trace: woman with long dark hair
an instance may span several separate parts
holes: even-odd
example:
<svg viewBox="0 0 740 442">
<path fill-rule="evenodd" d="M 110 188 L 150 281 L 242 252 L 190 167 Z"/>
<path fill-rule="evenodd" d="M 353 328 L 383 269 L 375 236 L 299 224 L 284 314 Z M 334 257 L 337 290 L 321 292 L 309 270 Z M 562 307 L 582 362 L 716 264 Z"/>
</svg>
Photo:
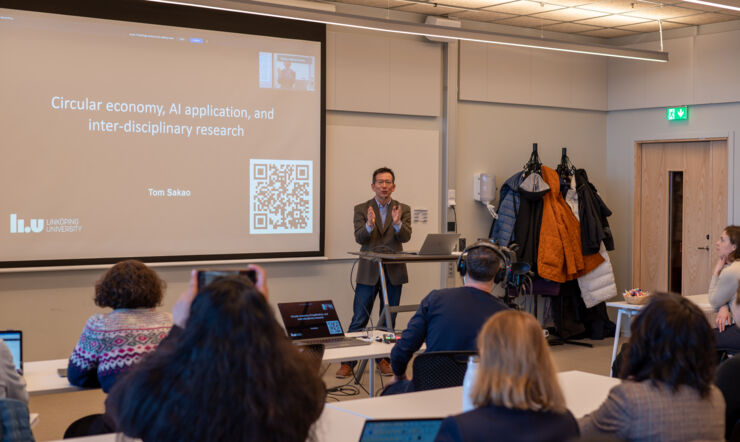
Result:
<svg viewBox="0 0 740 442">
<path fill-rule="evenodd" d="M 708 300 L 717 313 L 715 324 L 716 328 L 717 348 L 721 350 L 726 350 L 733 353 L 740 351 L 740 328 L 733 324 L 733 319 L 740 315 L 740 308 L 736 300 L 740 277 L 740 253 L 737 249 L 740 244 L 740 227 L 732 225 L 725 228 L 716 244 L 718 259 L 714 269 L 708 292 Z"/>
<path fill-rule="evenodd" d="M 257 441 L 304 441 L 323 410 L 325 387 L 315 371 L 306 368 L 312 363 L 288 341 L 264 295 L 246 278 L 239 276 L 219 277 L 195 295 L 192 282 L 190 294 L 184 294 L 181 300 L 195 297 L 186 314 L 187 324 L 179 317 L 183 310 L 173 309 L 176 326 L 166 342 L 119 383 L 106 401 L 107 414 L 113 419 L 118 430 L 129 436 L 157 442 L 190 440 Z M 264 285 L 264 274 L 260 269 L 257 286 Z"/>
<path fill-rule="evenodd" d="M 704 313 L 690 301 L 677 294 L 657 293 L 631 323 L 631 335 L 620 373 L 623 382 L 612 389 L 604 403 L 594 412 L 579 419 L 579 425 L 583 436 L 610 434 L 628 441 L 659 440 L 724 440 L 725 403 L 720 390 L 713 385 L 716 361 L 714 335 Z"/>
</svg>

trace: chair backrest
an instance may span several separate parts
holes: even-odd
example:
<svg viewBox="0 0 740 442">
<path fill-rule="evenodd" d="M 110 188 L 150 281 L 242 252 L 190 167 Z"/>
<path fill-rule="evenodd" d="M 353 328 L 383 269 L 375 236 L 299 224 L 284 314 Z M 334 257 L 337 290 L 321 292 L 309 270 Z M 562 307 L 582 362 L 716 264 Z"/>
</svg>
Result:
<svg viewBox="0 0 740 442">
<path fill-rule="evenodd" d="M 2 398 L 0 401 L 0 441 L 5 442 L 33 442 L 34 438 L 30 426 L 30 421 L 28 408 L 25 402 L 15 399 Z"/>
<path fill-rule="evenodd" d="M 726 407 L 726 438 L 731 440 L 734 427 L 740 420 L 740 354 L 726 360 L 719 365 L 716 375 L 716 384 L 721 391 L 725 399 Z"/>
<path fill-rule="evenodd" d="M 469 356 L 478 354 L 474 351 L 442 351 L 440 352 L 426 352 L 415 357 L 413 364 L 413 376 L 412 380 L 415 391 L 419 391 L 451 387 L 458 386 L 462 386 L 465 373 L 467 369 L 467 363 Z"/>
</svg>

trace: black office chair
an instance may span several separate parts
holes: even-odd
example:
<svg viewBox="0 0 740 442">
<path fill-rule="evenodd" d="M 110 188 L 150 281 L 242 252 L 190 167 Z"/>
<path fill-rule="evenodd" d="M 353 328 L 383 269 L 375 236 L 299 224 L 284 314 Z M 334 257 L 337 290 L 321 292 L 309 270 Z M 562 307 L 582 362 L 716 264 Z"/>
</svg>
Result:
<svg viewBox="0 0 740 442">
<path fill-rule="evenodd" d="M 475 351 L 442 351 L 438 352 L 427 352 L 417 355 L 413 362 L 413 376 L 412 380 L 414 391 L 419 391 L 451 387 L 462 386 L 465 373 L 467 369 L 467 363 L 469 356 L 476 355 Z"/>
<path fill-rule="evenodd" d="M 721 363 L 717 369 L 716 378 L 716 384 L 721 391 L 724 397 L 726 405 L 726 430 L 725 437 L 732 442 L 740 442 L 740 355 L 729 358 Z"/>
<path fill-rule="evenodd" d="M 319 372 L 320 370 L 325 350 L 325 346 L 322 344 L 311 344 L 309 345 L 302 345 L 298 346 L 299 351 L 304 353 L 309 356 L 309 360 L 310 359 L 316 372 Z"/>
</svg>

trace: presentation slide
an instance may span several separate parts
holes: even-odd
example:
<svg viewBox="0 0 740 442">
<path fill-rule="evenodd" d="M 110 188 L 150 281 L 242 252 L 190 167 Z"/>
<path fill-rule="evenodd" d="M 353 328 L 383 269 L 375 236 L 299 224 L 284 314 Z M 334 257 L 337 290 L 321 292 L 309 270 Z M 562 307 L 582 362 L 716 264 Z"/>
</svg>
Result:
<svg viewBox="0 0 740 442">
<path fill-rule="evenodd" d="M 162 260 L 246 258 L 319 255 L 323 250 L 321 229 L 322 121 L 322 42 L 7 9 L 0 9 L 0 130 L 2 134 L 0 172 L 0 220 L 0 267 L 17 267 L 29 264 L 51 265 L 110 262 L 123 256 Z"/>
</svg>

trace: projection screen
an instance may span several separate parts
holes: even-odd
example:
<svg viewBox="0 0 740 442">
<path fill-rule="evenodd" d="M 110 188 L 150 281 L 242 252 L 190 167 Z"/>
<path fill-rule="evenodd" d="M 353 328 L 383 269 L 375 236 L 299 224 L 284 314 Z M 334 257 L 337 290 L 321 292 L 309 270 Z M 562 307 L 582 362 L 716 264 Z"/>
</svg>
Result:
<svg viewBox="0 0 740 442">
<path fill-rule="evenodd" d="M 323 255 L 324 100 L 325 26 L 248 15 L 134 1 L 72 2 L 0 2 L 0 149 L 4 155 L 0 168 L 1 201 L 0 266 L 6 268 L 110 263 L 130 256 L 150 261 L 184 261 L 316 256 Z"/>
</svg>

